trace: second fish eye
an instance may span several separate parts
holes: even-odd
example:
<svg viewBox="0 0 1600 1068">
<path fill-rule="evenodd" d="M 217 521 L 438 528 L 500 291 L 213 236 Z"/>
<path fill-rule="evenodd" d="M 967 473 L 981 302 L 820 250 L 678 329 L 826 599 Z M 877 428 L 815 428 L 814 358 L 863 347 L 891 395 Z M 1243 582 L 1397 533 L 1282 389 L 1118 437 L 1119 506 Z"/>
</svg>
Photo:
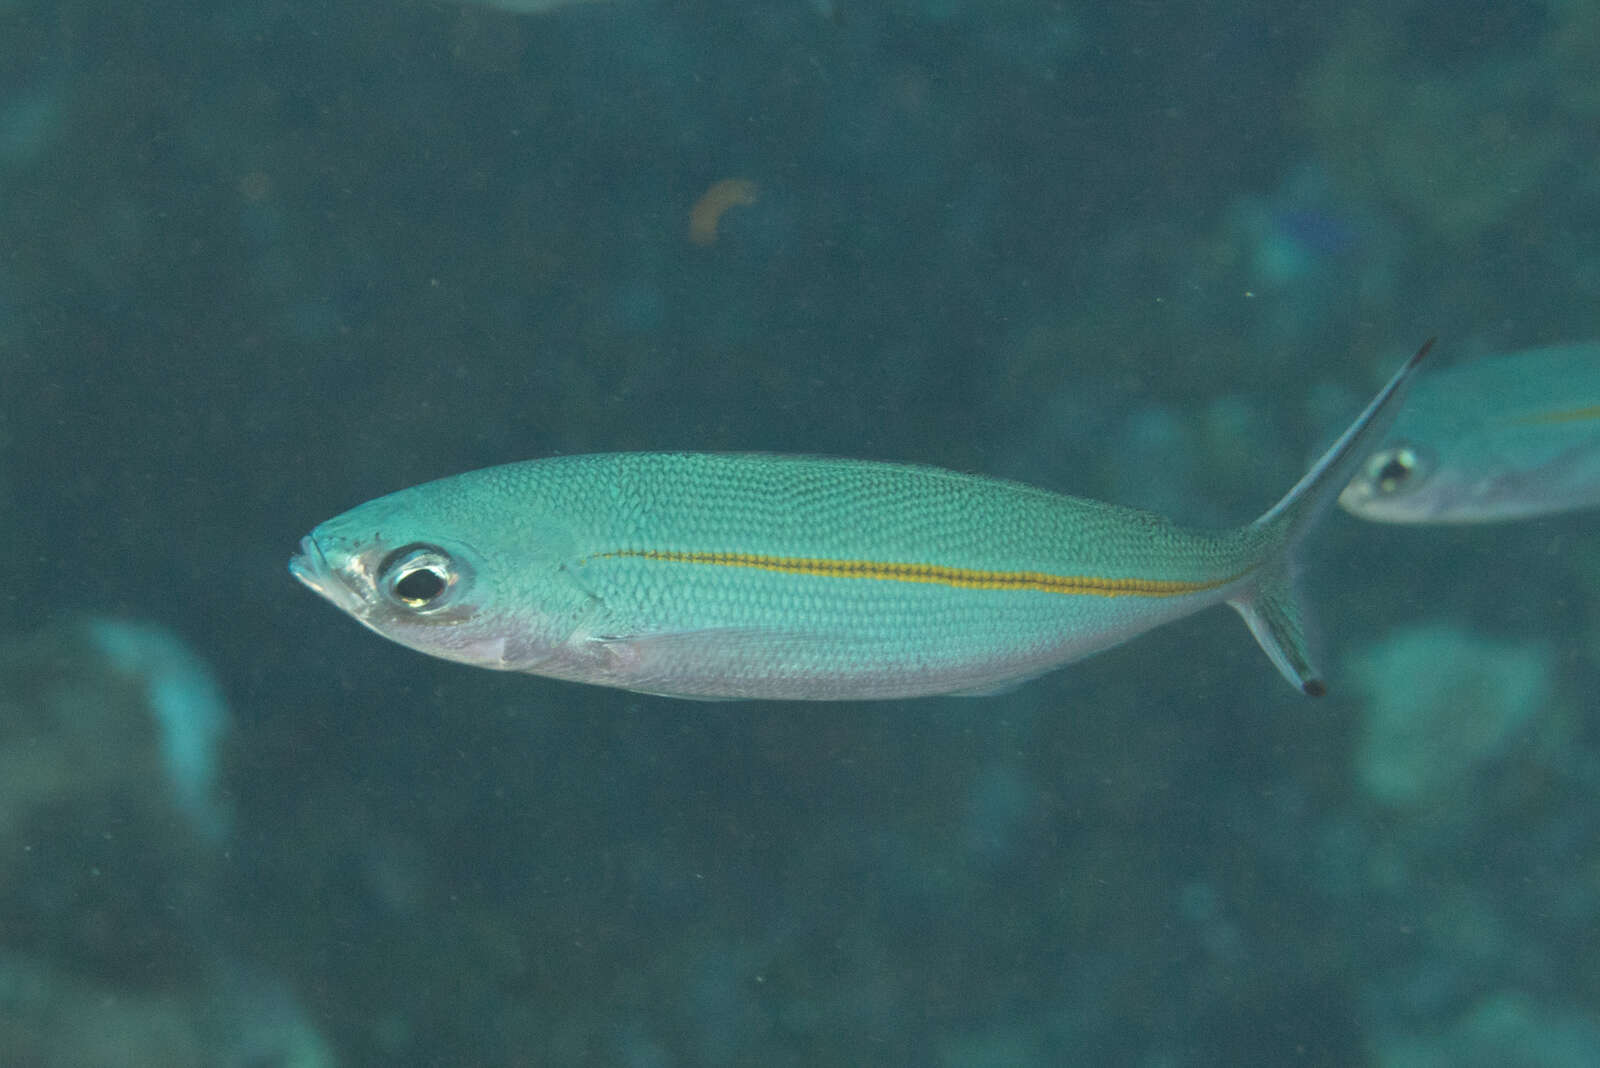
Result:
<svg viewBox="0 0 1600 1068">
<path fill-rule="evenodd" d="M 1379 490 L 1386 494 L 1393 493 L 1401 489 L 1416 469 L 1418 462 L 1418 455 L 1409 447 L 1398 447 L 1379 455 L 1375 464 L 1374 482 Z"/>
<path fill-rule="evenodd" d="M 389 554 L 381 564 L 378 573 L 378 586 L 388 599 L 411 610 L 424 611 L 440 607 L 457 580 L 458 574 L 450 555 L 437 547 L 419 544 L 406 546 Z"/>
</svg>

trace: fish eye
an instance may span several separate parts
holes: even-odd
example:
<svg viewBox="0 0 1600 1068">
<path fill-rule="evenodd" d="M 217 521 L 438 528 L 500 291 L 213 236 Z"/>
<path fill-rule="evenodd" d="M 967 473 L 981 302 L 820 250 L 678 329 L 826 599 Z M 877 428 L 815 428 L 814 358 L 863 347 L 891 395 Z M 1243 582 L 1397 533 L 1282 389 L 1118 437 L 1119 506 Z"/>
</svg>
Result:
<svg viewBox="0 0 1600 1068">
<path fill-rule="evenodd" d="M 1392 494 L 1401 491 L 1419 467 L 1420 457 L 1411 447 L 1401 446 L 1377 454 L 1370 465 L 1374 484 L 1380 493 Z"/>
<path fill-rule="evenodd" d="M 378 570 L 378 587 L 389 600 L 412 611 L 425 612 L 442 607 L 461 575 L 449 554 L 437 547 L 423 544 L 413 544 L 395 550 L 385 557 Z"/>
</svg>

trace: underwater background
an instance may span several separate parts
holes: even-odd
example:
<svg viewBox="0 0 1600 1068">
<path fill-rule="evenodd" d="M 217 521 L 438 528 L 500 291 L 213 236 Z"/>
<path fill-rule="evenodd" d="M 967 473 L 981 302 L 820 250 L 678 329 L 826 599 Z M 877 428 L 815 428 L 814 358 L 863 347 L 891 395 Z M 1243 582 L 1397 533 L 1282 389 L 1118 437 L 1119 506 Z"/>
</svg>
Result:
<svg viewBox="0 0 1600 1068">
<path fill-rule="evenodd" d="M 1593 513 L 1473 528 L 1382 527 L 1332 513 L 1304 552 L 1332 693 L 1316 703 L 1286 687 L 1230 612 L 1193 617 L 998 697 L 859 704 L 693 703 L 482 671 L 425 658 L 366 632 L 295 585 L 284 566 L 302 533 L 353 504 L 436 476 L 549 454 L 639 449 L 770 450 L 930 463 L 1153 509 L 1190 524 L 1236 525 L 1270 505 L 1400 360 L 1437 333 L 1437 363 L 1600 333 L 1600 2 L 1169 3 L 990 0 L 602 0 L 521 12 L 435 0 L 0 0 L 0 961 L 0 1066 L 696 1065 L 1580 1066 L 1600 1064 L 1600 535 Z"/>
</svg>

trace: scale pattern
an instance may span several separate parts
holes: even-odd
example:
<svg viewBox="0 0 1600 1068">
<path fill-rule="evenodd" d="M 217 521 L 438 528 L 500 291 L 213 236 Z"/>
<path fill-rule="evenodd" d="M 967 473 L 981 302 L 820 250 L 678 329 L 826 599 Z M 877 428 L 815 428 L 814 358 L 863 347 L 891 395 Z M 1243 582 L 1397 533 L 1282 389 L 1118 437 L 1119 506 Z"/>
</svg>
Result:
<svg viewBox="0 0 1600 1068">
<path fill-rule="evenodd" d="M 503 561 L 542 560 L 548 554 L 516 539 L 560 527 L 565 572 L 596 600 L 581 639 L 603 642 L 619 656 L 541 672 L 665 693 L 728 696 L 897 696 L 991 689 L 1034 675 L 1220 600 L 1247 575 L 1268 548 L 1248 532 L 1189 531 L 1150 513 L 939 469 L 858 461 L 751 454 L 614 454 L 529 461 L 457 477 L 451 493 L 427 495 L 446 510 L 520 514 L 527 522 L 503 524 L 505 543 L 485 545 L 481 526 L 473 543 Z M 536 614 L 547 570 L 535 565 L 508 587 Z"/>
</svg>

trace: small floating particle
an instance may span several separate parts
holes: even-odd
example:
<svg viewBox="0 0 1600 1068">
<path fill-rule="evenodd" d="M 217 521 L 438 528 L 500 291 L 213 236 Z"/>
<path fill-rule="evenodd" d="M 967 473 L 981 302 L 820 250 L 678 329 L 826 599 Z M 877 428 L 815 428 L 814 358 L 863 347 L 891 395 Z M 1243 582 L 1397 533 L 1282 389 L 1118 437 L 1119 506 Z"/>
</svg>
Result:
<svg viewBox="0 0 1600 1068">
<path fill-rule="evenodd" d="M 721 180 L 711 185 L 695 203 L 690 213 L 689 238 L 694 244 L 704 246 L 714 243 L 718 235 L 718 228 L 722 215 L 732 207 L 755 204 L 758 198 L 759 188 L 756 182 L 743 178 L 730 178 Z"/>
</svg>

